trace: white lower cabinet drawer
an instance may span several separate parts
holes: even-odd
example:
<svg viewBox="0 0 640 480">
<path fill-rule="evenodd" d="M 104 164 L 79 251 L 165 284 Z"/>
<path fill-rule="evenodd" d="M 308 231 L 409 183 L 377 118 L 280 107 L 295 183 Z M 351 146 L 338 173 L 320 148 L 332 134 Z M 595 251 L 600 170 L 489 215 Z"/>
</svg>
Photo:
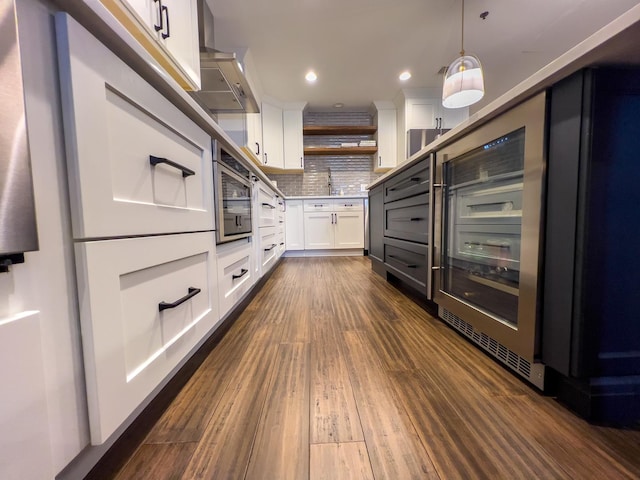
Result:
<svg viewBox="0 0 640 480">
<path fill-rule="evenodd" d="M 255 279 L 251 264 L 252 243 L 242 240 L 223 245 L 218 247 L 217 265 L 218 269 L 219 305 L 220 317 L 224 317 L 252 286 Z"/>
<path fill-rule="evenodd" d="M 63 110 L 74 238 L 98 238 L 213 230 L 211 137 L 68 15 L 58 14 L 56 18 Z"/>
<path fill-rule="evenodd" d="M 97 241 L 76 244 L 76 253 L 81 321 L 90 421 L 91 440 L 94 445 L 103 443 L 188 354 L 218 322 L 215 243 L 212 232 Z"/>
<path fill-rule="evenodd" d="M 261 270 L 263 275 L 270 270 L 277 258 L 279 243 L 276 227 L 266 227 L 260 229 Z"/>
</svg>

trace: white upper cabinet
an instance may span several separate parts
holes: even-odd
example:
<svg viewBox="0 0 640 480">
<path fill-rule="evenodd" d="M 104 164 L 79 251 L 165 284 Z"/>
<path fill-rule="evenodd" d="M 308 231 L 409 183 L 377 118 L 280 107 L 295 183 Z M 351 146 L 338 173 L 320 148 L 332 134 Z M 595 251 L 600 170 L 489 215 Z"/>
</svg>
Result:
<svg viewBox="0 0 640 480">
<path fill-rule="evenodd" d="M 374 157 L 374 172 L 383 172 L 389 170 L 397 165 L 397 131 L 396 108 L 383 108 L 384 104 L 380 102 L 374 102 L 377 108 L 374 114 L 374 124 L 378 127 L 375 136 L 377 143 L 377 153 Z"/>
<path fill-rule="evenodd" d="M 468 118 L 468 108 L 448 109 L 442 106 L 440 98 L 411 98 L 407 100 L 406 108 L 407 116 L 407 129 L 450 129 Z"/>
<path fill-rule="evenodd" d="M 129 31 L 167 71 L 182 87 L 188 90 L 200 90 L 200 69 L 198 31 L 197 0 L 100 0 L 103 4 Z M 148 39 L 154 40 L 152 44 Z"/>
<path fill-rule="evenodd" d="M 264 149 L 263 160 L 263 166 L 269 168 L 284 169 L 283 121 L 282 108 L 263 101 L 262 106 L 262 133 Z"/>
<path fill-rule="evenodd" d="M 218 115 L 217 122 L 219 125 L 256 165 L 263 167 L 262 121 L 260 113 L 222 113 Z"/>
<path fill-rule="evenodd" d="M 301 108 L 287 109 L 283 110 L 283 126 L 284 148 L 284 168 L 287 170 L 304 170 L 303 126 L 303 113 Z"/>
</svg>

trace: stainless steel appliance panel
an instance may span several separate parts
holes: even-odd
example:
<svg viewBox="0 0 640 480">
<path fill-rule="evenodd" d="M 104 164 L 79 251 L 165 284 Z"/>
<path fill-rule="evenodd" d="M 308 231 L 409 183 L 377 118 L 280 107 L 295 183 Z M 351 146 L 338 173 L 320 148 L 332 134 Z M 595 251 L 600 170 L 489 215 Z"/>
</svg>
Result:
<svg viewBox="0 0 640 480">
<path fill-rule="evenodd" d="M 249 176 L 249 171 L 238 162 L 229 164 L 223 152 L 221 156 L 219 151 L 217 159 L 214 163 L 216 228 L 216 240 L 218 244 L 252 236 L 252 209 L 251 192 L 252 186 Z"/>
<path fill-rule="evenodd" d="M 434 186 L 437 190 L 434 202 L 434 262 L 435 302 L 529 361 L 533 361 L 538 352 L 538 288 L 539 284 L 542 202 L 545 156 L 544 141 L 545 97 L 543 93 L 514 108 L 437 152 Z M 521 166 L 514 171 L 513 166 L 484 168 L 479 163 L 469 162 L 468 179 L 459 175 L 454 179 L 455 185 L 448 185 L 456 160 L 480 149 L 490 150 L 497 142 L 522 129 L 524 133 Z"/>
<path fill-rule="evenodd" d="M 38 242 L 29 150 L 27 137 L 24 102 L 24 96 L 14 1 L 5 1 L 0 4 L 0 106 L 0 180 L 0 255 L 9 255 L 38 249 Z"/>
</svg>

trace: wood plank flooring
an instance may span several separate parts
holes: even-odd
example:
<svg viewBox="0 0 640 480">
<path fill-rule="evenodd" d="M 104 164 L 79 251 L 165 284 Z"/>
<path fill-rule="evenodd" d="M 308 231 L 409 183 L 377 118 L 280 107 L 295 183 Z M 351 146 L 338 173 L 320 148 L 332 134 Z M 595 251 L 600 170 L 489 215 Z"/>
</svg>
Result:
<svg viewBox="0 0 640 480">
<path fill-rule="evenodd" d="M 371 272 L 367 257 L 284 258 L 271 277 L 189 381 L 117 475 L 117 479 L 405 480 L 412 479 L 640 479 L 640 432 L 589 425 L 549 397 L 545 397 Z"/>
</svg>

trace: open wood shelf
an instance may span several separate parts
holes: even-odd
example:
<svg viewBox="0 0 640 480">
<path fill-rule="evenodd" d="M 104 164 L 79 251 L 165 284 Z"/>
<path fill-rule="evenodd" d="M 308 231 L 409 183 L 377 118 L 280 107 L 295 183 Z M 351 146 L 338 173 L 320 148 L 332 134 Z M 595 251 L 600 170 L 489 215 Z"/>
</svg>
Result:
<svg viewBox="0 0 640 480">
<path fill-rule="evenodd" d="M 362 126 L 358 125 L 342 125 L 344 126 L 336 125 L 308 125 L 303 127 L 303 134 L 306 135 L 368 135 L 376 133 L 377 127 L 373 125 L 366 125 Z"/>
<path fill-rule="evenodd" d="M 304 155 L 372 155 L 377 153 L 377 147 L 304 147 Z"/>
</svg>

